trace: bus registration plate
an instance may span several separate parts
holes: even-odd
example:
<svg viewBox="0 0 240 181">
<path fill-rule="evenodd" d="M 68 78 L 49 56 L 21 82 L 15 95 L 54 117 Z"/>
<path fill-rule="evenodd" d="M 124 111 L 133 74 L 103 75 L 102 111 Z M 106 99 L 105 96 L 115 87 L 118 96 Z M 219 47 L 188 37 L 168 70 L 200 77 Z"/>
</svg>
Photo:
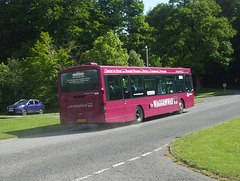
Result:
<svg viewBox="0 0 240 181">
<path fill-rule="evenodd" d="M 83 123 L 81 122 L 86 122 L 86 119 L 77 119 L 76 122 Z"/>
</svg>

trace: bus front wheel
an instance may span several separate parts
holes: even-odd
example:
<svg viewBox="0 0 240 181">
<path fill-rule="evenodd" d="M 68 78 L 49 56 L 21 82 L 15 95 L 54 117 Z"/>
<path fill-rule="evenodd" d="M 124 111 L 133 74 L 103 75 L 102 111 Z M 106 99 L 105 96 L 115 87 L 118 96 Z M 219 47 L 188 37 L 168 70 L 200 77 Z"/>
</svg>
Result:
<svg viewBox="0 0 240 181">
<path fill-rule="evenodd" d="M 135 113 L 136 121 L 137 123 L 141 123 L 143 121 L 144 115 L 142 108 L 139 106 L 137 106 Z"/>
</svg>

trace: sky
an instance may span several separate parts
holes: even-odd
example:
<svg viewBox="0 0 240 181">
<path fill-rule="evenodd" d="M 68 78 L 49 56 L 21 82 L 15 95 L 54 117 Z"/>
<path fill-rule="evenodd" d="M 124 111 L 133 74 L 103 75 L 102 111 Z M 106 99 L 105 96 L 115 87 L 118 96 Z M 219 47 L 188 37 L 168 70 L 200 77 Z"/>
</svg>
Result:
<svg viewBox="0 0 240 181">
<path fill-rule="evenodd" d="M 169 0 L 143 0 L 144 6 L 144 10 L 145 8 L 144 14 L 145 14 L 150 10 L 154 8 L 157 4 L 164 3 L 168 3 Z"/>
</svg>

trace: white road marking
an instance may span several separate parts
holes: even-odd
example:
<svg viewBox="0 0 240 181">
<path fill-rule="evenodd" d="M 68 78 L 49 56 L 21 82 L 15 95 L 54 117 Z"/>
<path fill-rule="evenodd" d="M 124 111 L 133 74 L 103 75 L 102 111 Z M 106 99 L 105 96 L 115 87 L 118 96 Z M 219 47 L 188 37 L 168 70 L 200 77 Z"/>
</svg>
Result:
<svg viewBox="0 0 240 181">
<path fill-rule="evenodd" d="M 147 153 L 140 155 L 143 157 L 144 157 L 152 153 L 153 152 L 147 152 Z"/>
<path fill-rule="evenodd" d="M 163 149 L 163 147 L 167 147 L 169 145 L 167 144 L 163 146 L 153 150 L 153 151 L 145 153 L 140 156 L 135 157 L 128 160 L 127 161 L 127 162 L 121 162 L 117 164 L 112 165 L 112 169 L 125 164 L 128 162 L 129 162 L 129 163 L 136 160 L 140 159 L 141 157 L 145 157 L 153 153 L 153 152 L 157 152 Z M 92 177 L 94 175 L 98 175 L 110 169 L 111 168 L 105 168 L 107 169 L 103 169 L 93 173 L 92 175 L 88 175 L 74 180 L 72 181 L 79 181 L 87 179 L 90 177 Z"/>
<path fill-rule="evenodd" d="M 79 178 L 75 180 L 72 181 L 79 181 L 84 180 L 92 176 L 93 175 L 87 175 L 87 176 L 80 178 Z"/>
<path fill-rule="evenodd" d="M 123 162 L 116 164 L 112 166 L 113 168 L 116 167 L 120 166 L 126 163 L 127 162 Z"/>
<path fill-rule="evenodd" d="M 140 158 L 141 157 L 134 157 L 136 158 L 129 159 L 128 162 L 134 161 Z"/>
<path fill-rule="evenodd" d="M 99 171 L 95 172 L 94 171 L 94 175 L 97 175 L 103 173 L 105 171 L 109 170 L 111 168 L 105 168 L 107 169 L 103 169 Z"/>
<path fill-rule="evenodd" d="M 161 147 L 156 149 L 155 148 L 154 152 L 160 151 L 162 148 Z"/>
</svg>

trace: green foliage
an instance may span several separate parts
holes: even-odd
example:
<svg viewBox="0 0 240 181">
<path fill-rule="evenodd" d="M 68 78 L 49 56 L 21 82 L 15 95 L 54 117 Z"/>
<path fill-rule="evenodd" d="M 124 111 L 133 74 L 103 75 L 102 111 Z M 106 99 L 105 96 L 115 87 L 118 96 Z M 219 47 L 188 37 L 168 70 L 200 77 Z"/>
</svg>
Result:
<svg viewBox="0 0 240 181">
<path fill-rule="evenodd" d="M 98 3 L 99 7 L 105 18 L 104 17 L 104 22 L 108 27 L 110 29 L 114 30 L 114 32 L 120 34 L 125 33 L 132 34 L 135 30 L 134 31 L 135 28 L 139 29 L 131 22 L 135 19 L 141 18 L 141 15 L 143 15 L 144 6 L 142 1 L 134 0 L 99 0 Z"/>
<path fill-rule="evenodd" d="M 222 10 L 221 15 L 225 16 L 226 17 L 230 20 L 234 17 L 234 12 L 238 3 L 240 2 L 239 0 L 215 0 L 221 7 Z"/>
<path fill-rule="evenodd" d="M 2 0 L 0 4 L 0 59 L 1 67 L 7 70 L 9 58 L 19 63 L 19 69 L 18 78 L 23 77 L 23 83 L 15 84 L 14 78 L 1 76 L 0 104 L 4 105 L 17 99 L 38 97 L 47 103 L 56 103 L 57 79 L 56 75 L 59 70 L 73 65 L 96 61 L 100 64 L 113 65 L 144 65 L 146 54 L 145 46 L 149 46 L 149 66 L 175 66 L 190 67 L 197 78 L 197 82 L 202 81 L 206 84 L 221 84 L 225 81 L 235 85 L 240 82 L 240 50 L 239 35 L 240 7 L 239 0 L 169 0 L 170 4 L 160 4 L 150 11 L 147 16 L 143 15 L 144 6 L 142 0 L 93 0 L 89 1 L 75 0 L 31 0 Z M 232 25 L 238 33 L 233 30 Z"/>
<path fill-rule="evenodd" d="M 221 11 L 220 6 L 218 6 L 214 0 L 203 0 L 184 4 L 184 6 L 177 8 L 160 4 L 149 13 L 148 18 L 149 24 L 155 27 L 155 42 L 151 45 L 156 48 L 153 52 L 159 56 L 165 65 L 172 66 L 190 67 L 195 75 L 202 75 L 207 69 L 211 69 L 209 63 L 213 65 L 218 64 L 229 65 L 230 57 L 233 52 L 230 40 L 235 34 L 235 32 L 227 18 L 221 17 L 218 16 Z"/>
<path fill-rule="evenodd" d="M 145 16 L 143 15 L 144 7 L 143 2 L 138 0 L 99 0 L 98 3 L 100 9 L 104 16 L 103 22 L 109 29 L 114 31 L 115 33 L 119 35 L 120 39 L 123 43 L 123 47 L 127 48 L 129 53 L 131 49 L 135 51 L 139 54 L 144 55 L 144 47 L 149 44 L 150 41 L 152 41 L 151 32 L 151 27 L 145 21 Z"/>
<path fill-rule="evenodd" d="M 150 27 L 148 23 L 145 22 L 145 18 L 143 15 L 139 15 L 139 16 L 132 17 L 129 23 L 131 23 L 130 30 L 131 28 L 130 33 L 126 34 L 122 34 L 121 33 L 120 38 L 124 43 L 124 47 L 126 47 L 130 53 L 131 49 L 135 51 L 143 57 L 145 54 L 145 46 L 151 44 L 149 43 L 153 41 L 153 37 L 151 35 L 153 28 Z"/>
<path fill-rule="evenodd" d="M 24 60 L 25 73 L 24 71 L 26 86 L 26 92 L 29 94 L 26 96 L 37 98 L 41 100 L 46 104 L 51 104 L 57 102 L 57 74 L 59 70 L 70 67 L 73 62 L 69 60 L 69 54 L 70 50 L 67 50 L 62 48 L 58 49 L 54 46 L 52 38 L 46 33 L 42 32 L 40 36 L 40 41 L 39 39 L 31 50 L 30 56 L 25 59 Z"/>
<path fill-rule="evenodd" d="M 129 53 L 129 59 L 128 60 L 129 66 L 138 66 L 143 67 L 144 65 L 145 67 L 144 62 L 141 58 L 141 55 L 137 54 L 134 50 L 131 50 Z"/>
<path fill-rule="evenodd" d="M 95 41 L 93 45 L 93 49 L 86 51 L 82 56 L 83 63 L 84 62 L 96 62 L 101 65 L 114 65 L 127 66 L 128 64 L 128 60 L 129 56 L 126 49 L 122 48 L 123 43 L 120 41 L 118 35 L 113 34 L 113 31 L 109 31 L 105 36 L 101 36 Z"/>
<path fill-rule="evenodd" d="M 35 0 L 31 1 L 27 0 L 4 0 L 0 2 L 0 27 L 2 27 L 0 30 L 0 60 L 5 62 L 7 58 L 12 56 L 20 58 L 26 58 L 29 48 L 33 46 L 36 41 L 39 37 L 40 32 L 49 32 L 50 36 L 54 39 L 56 45 L 63 47 L 71 42 L 75 42 L 74 47 L 75 51 L 72 52 L 74 57 L 78 57 L 79 52 L 84 52 L 92 47 L 92 44 L 98 36 L 106 33 L 107 31 L 104 24 L 101 23 L 104 18 L 95 1 L 70 0 L 66 1 L 60 0 Z"/>
<path fill-rule="evenodd" d="M 230 68 L 230 73 L 228 73 L 232 76 L 228 79 L 233 81 L 231 83 L 236 85 L 240 85 L 240 40 L 240 23 L 239 25 L 240 19 L 240 1 L 239 1 L 235 8 L 234 15 L 235 16 L 232 21 L 233 27 L 237 30 L 237 34 L 235 36 L 232 40 L 234 51 L 234 53 L 233 58 L 235 58 L 231 61 Z"/>
<path fill-rule="evenodd" d="M 22 58 L 26 53 L 26 46 L 28 43 L 27 49 L 33 44 L 29 43 L 36 38 L 38 33 L 34 27 L 35 20 L 36 20 L 31 11 L 30 12 L 31 7 L 31 3 L 27 0 L 1 0 L 0 3 L 0 40 L 0 60 L 6 63 L 8 58 L 12 56 Z M 25 46 L 22 45 L 25 43 Z"/>
<path fill-rule="evenodd" d="M 176 9 L 166 4 L 159 4 L 159 5 L 155 7 L 152 11 L 149 12 L 147 17 L 146 19 L 150 26 L 154 27 L 154 31 L 153 31 L 152 35 L 154 38 L 154 42 L 153 40 L 149 46 L 150 47 L 152 47 L 152 52 L 160 58 L 163 65 L 164 66 L 168 66 L 169 64 L 169 60 L 171 59 L 167 52 L 171 50 L 171 43 L 169 39 L 169 36 L 174 33 L 174 31 L 170 31 L 166 26 L 167 26 L 172 23 L 172 21 L 170 17 L 173 15 L 176 10 Z M 174 37 L 171 39 L 174 40 Z"/>
<path fill-rule="evenodd" d="M 15 102 L 18 98 L 22 96 L 22 89 L 24 88 L 23 83 L 24 82 L 23 77 L 23 68 L 21 63 L 22 62 L 17 59 L 13 58 L 8 58 L 7 62 L 6 64 L 2 63 L 0 65 L 0 112 L 5 112 L 6 110 L 6 106 Z"/>
<path fill-rule="evenodd" d="M 41 3 L 34 4 L 34 8 L 40 11 L 44 10 L 43 21 L 48 23 L 46 25 L 42 25 L 43 29 L 41 30 L 48 32 L 54 39 L 58 45 L 62 45 L 69 42 L 74 41 L 76 48 L 84 49 L 81 51 L 85 51 L 91 48 L 92 44 L 95 40 L 101 33 L 104 28 L 101 22 L 102 15 L 99 13 L 98 8 L 95 1 L 70 0 L 69 1 L 57 0 L 51 0 L 49 1 L 41 0 Z"/>
<path fill-rule="evenodd" d="M 14 101 L 16 101 L 16 99 L 23 82 L 23 69 L 19 60 L 14 58 L 8 58 L 8 63 L 6 66 L 4 63 L 0 64 L 0 84 L 2 88 L 8 88 L 11 92 L 12 98 L 13 96 Z"/>
</svg>

